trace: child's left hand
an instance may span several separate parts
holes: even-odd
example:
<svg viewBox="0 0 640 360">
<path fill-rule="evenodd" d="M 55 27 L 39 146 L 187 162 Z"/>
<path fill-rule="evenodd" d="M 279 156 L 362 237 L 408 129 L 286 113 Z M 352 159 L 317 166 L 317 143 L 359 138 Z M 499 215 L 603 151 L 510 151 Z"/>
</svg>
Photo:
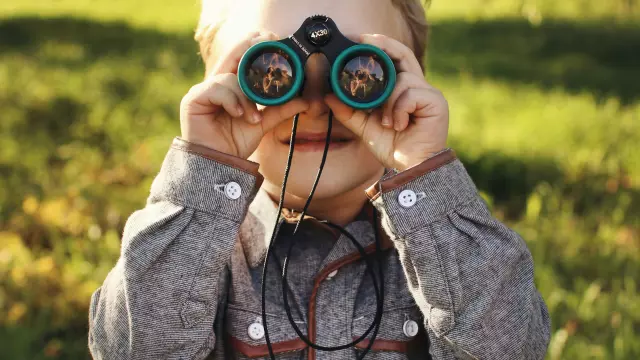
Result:
<svg viewBox="0 0 640 360">
<path fill-rule="evenodd" d="M 333 94 L 325 95 L 325 102 L 333 111 L 334 117 L 363 140 L 372 152 L 385 167 L 401 171 L 420 163 L 446 147 L 449 115 L 448 104 L 442 93 L 430 85 L 425 79 L 421 67 L 412 50 L 400 42 L 384 35 L 374 34 L 361 35 L 361 42 L 377 46 L 388 54 L 396 64 L 397 78 L 395 88 L 383 107 L 370 112 L 354 109 L 343 103 Z"/>
</svg>

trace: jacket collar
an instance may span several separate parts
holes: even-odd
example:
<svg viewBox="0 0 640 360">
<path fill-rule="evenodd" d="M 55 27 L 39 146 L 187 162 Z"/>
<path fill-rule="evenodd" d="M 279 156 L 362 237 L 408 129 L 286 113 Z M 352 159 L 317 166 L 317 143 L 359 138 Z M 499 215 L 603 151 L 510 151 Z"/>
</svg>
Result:
<svg viewBox="0 0 640 360">
<path fill-rule="evenodd" d="M 277 213 L 277 205 L 261 187 L 249 207 L 247 215 L 240 227 L 239 236 L 243 249 L 246 258 L 252 268 L 262 265 L 266 251 L 272 236 Z M 356 219 L 345 227 L 363 247 L 374 244 L 375 239 L 372 226 L 374 207 L 368 200 Z M 357 249 L 346 236 L 342 235 L 340 231 L 325 224 L 315 217 L 305 215 L 305 221 L 316 221 L 319 226 L 323 226 L 335 236 L 336 242 L 328 260 L 334 261 L 340 258 L 358 253 Z M 278 230 L 284 223 L 295 224 L 300 218 L 300 212 L 295 210 L 283 209 L 278 224 Z M 388 235 L 381 225 L 378 217 L 378 233 L 380 237 L 382 251 L 391 248 L 393 244 Z M 366 236 L 358 236 L 354 232 L 364 234 Z"/>
</svg>

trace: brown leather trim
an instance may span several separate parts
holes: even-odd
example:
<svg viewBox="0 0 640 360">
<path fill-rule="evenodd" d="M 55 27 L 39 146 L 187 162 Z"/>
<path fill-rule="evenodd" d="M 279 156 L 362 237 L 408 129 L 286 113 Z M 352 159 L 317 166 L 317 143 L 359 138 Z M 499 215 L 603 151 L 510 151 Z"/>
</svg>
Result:
<svg viewBox="0 0 640 360">
<path fill-rule="evenodd" d="M 266 344 L 256 345 L 251 345 L 243 341 L 232 336 L 229 336 L 230 341 L 233 348 L 250 358 L 260 358 L 269 356 L 268 348 Z M 296 339 L 280 342 L 272 343 L 272 347 L 274 354 L 279 354 L 289 352 L 301 351 L 308 347 L 301 339 L 297 338 Z"/>
<path fill-rule="evenodd" d="M 365 190 L 366 195 L 372 200 L 377 199 L 381 194 L 392 190 L 402 186 L 415 179 L 429 172 L 439 168 L 455 160 L 456 156 L 455 151 L 451 149 L 447 149 L 417 165 L 403 171 L 387 179 L 377 182 Z"/>
<path fill-rule="evenodd" d="M 316 339 L 315 318 L 317 292 L 320 285 L 331 272 L 343 266 L 358 260 L 361 256 L 359 252 L 355 252 L 345 256 L 329 264 L 316 276 L 309 303 L 308 319 L 308 337 L 311 342 L 315 343 Z M 381 245 L 383 251 L 394 245 L 390 240 L 384 242 L 385 236 L 381 240 Z M 366 254 L 370 254 L 376 250 L 375 243 L 364 248 Z M 309 347 L 308 356 L 308 360 L 315 360 L 315 349 Z"/>
<path fill-rule="evenodd" d="M 244 172 L 250 175 L 255 176 L 257 181 L 256 188 L 260 187 L 264 179 L 262 175 L 259 172 L 259 164 L 242 158 L 221 152 L 199 144 L 192 143 L 178 137 L 175 137 L 171 146 L 176 149 L 199 155 L 201 156 L 232 167 Z"/>
<path fill-rule="evenodd" d="M 371 350 L 376 351 L 392 351 L 404 353 L 408 353 L 408 341 L 388 340 L 376 338 L 373 343 Z M 361 349 L 365 349 L 369 345 L 370 339 L 364 339 L 355 345 L 355 347 Z M 358 339 L 358 336 L 354 336 L 353 339 L 354 341 Z"/>
</svg>

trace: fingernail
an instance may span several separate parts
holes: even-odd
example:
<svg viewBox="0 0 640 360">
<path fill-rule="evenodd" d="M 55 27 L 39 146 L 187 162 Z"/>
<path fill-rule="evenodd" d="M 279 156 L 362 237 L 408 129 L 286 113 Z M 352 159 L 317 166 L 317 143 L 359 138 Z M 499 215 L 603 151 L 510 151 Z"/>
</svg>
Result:
<svg viewBox="0 0 640 360">
<path fill-rule="evenodd" d="M 244 111 L 242 107 L 243 106 L 237 106 L 237 111 L 239 115 L 241 115 L 245 112 Z"/>
<path fill-rule="evenodd" d="M 396 131 L 401 131 L 401 125 L 398 123 L 396 123 L 394 128 L 395 128 Z"/>
<path fill-rule="evenodd" d="M 252 117 L 254 122 L 254 123 L 258 123 L 262 120 L 262 116 L 260 114 L 256 112 L 257 113 L 254 113 Z"/>
<path fill-rule="evenodd" d="M 390 125 L 390 121 L 389 116 L 385 116 L 387 115 L 383 116 L 382 121 L 382 125 L 388 127 Z"/>
</svg>

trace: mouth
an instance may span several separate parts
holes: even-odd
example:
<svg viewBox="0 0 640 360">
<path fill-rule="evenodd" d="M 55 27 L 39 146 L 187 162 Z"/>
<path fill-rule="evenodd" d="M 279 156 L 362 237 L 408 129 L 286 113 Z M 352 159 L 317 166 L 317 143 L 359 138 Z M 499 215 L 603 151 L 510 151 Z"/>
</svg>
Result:
<svg viewBox="0 0 640 360">
<path fill-rule="evenodd" d="M 320 142 L 324 144 L 326 141 L 326 133 L 299 132 L 300 131 L 296 133 L 295 140 L 295 144 L 303 144 L 313 142 Z M 336 133 L 332 133 L 330 139 L 331 143 L 349 142 L 353 140 L 353 138 L 349 136 Z M 289 145 L 291 140 L 288 136 L 287 138 L 281 140 L 282 143 Z"/>
<path fill-rule="evenodd" d="M 324 149 L 326 141 L 326 133 L 311 133 L 297 132 L 295 138 L 294 151 L 321 151 Z M 343 148 L 353 143 L 354 142 L 353 138 L 338 134 L 332 134 L 330 139 L 329 150 L 335 150 Z M 281 139 L 281 143 L 289 147 L 291 138 Z"/>
</svg>

